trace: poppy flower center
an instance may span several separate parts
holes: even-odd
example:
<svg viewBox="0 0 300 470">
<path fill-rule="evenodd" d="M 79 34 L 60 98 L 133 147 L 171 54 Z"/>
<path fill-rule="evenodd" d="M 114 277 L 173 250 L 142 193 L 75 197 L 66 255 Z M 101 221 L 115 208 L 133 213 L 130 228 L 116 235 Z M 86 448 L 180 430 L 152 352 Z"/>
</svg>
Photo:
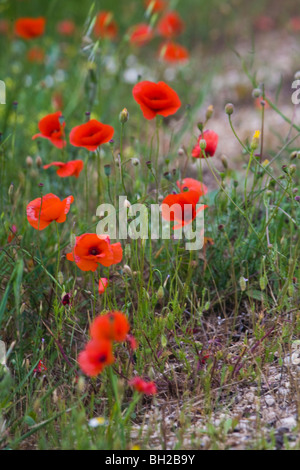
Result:
<svg viewBox="0 0 300 470">
<path fill-rule="evenodd" d="M 100 253 L 97 247 L 92 247 L 91 249 L 90 247 L 89 254 L 95 256 L 99 254 Z"/>
<path fill-rule="evenodd" d="M 107 360 L 107 356 L 105 354 L 101 354 L 98 358 L 98 361 L 101 363 L 105 363 Z"/>
</svg>

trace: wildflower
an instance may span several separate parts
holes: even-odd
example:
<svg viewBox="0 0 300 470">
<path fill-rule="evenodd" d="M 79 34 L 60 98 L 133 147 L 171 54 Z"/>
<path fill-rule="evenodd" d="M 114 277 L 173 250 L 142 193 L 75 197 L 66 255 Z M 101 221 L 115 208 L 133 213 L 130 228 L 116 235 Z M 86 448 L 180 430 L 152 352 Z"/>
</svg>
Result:
<svg viewBox="0 0 300 470">
<path fill-rule="evenodd" d="M 160 12 L 165 9 L 167 4 L 166 3 L 164 0 L 145 0 L 144 2 L 146 10 L 147 8 L 151 9 L 151 12 Z"/>
<path fill-rule="evenodd" d="M 254 133 L 251 144 L 251 149 L 254 150 L 258 148 L 260 135 L 260 131 L 258 130 Z"/>
<path fill-rule="evenodd" d="M 201 205 L 201 207 L 197 209 L 196 206 L 198 202 L 200 197 L 199 192 L 192 190 L 187 191 L 179 194 L 173 194 L 169 195 L 163 200 L 162 205 L 162 216 L 165 220 L 178 222 L 177 225 L 174 225 L 173 230 L 179 229 L 180 228 L 191 223 L 196 217 L 198 213 L 206 208 L 208 206 Z"/>
<path fill-rule="evenodd" d="M 75 127 L 71 130 L 70 137 L 70 143 L 74 146 L 79 147 L 83 147 L 90 151 L 94 151 L 101 145 L 108 142 L 113 138 L 114 130 L 112 126 L 100 123 L 100 122 L 94 119 Z"/>
<path fill-rule="evenodd" d="M 129 37 L 129 40 L 132 45 L 138 46 L 140 47 L 145 45 L 150 42 L 154 35 L 153 30 L 148 24 L 144 23 L 141 23 L 136 25 L 132 28 L 131 29 Z"/>
<path fill-rule="evenodd" d="M 40 360 L 37 366 L 38 367 L 34 369 L 35 374 L 36 373 L 41 373 L 47 371 L 47 367 L 43 364 L 42 360 Z"/>
<path fill-rule="evenodd" d="M 123 254 L 121 244 L 119 243 L 111 244 L 108 236 L 100 236 L 91 233 L 87 233 L 76 238 L 76 243 L 72 252 L 66 255 L 67 259 L 76 263 L 77 266 L 83 271 L 96 271 L 98 265 L 109 266 L 119 263 L 122 259 Z"/>
<path fill-rule="evenodd" d="M 121 312 L 117 311 L 114 311 L 107 314 L 99 316 L 94 320 L 91 326 L 90 331 L 91 337 L 95 340 L 105 340 L 121 342 L 126 340 L 130 327 L 129 323 L 125 315 Z"/>
<path fill-rule="evenodd" d="M 104 293 L 108 285 L 108 279 L 106 278 L 101 278 L 99 281 L 99 289 L 98 287 L 99 293 L 100 295 Z"/>
<path fill-rule="evenodd" d="M 36 46 L 28 50 L 27 54 L 27 58 L 29 62 L 34 63 L 38 63 L 40 64 L 44 62 L 45 56 L 45 52 L 43 48 Z"/>
<path fill-rule="evenodd" d="M 64 294 L 61 301 L 62 301 L 62 303 L 64 306 L 72 304 L 71 303 L 71 294 L 69 293 L 65 293 L 67 294 Z"/>
<path fill-rule="evenodd" d="M 79 354 L 78 359 L 79 364 L 81 369 L 85 374 L 89 376 L 94 377 L 101 373 L 105 367 L 113 363 L 114 361 L 114 357 L 112 351 L 112 342 L 105 340 L 97 341 L 99 340 L 90 340 L 86 345 L 85 349 Z"/>
<path fill-rule="evenodd" d="M 203 140 L 206 142 L 205 153 L 206 156 L 210 156 L 210 157 L 214 156 L 218 143 L 218 134 L 215 132 L 211 130 L 205 130 L 199 137 L 196 145 L 192 151 L 192 156 L 195 158 L 205 158 L 202 151 L 200 147 L 200 141 Z"/>
<path fill-rule="evenodd" d="M 198 192 L 199 196 L 202 196 L 208 193 L 208 188 L 202 183 L 192 178 L 186 178 L 180 181 L 177 181 L 177 185 L 179 189 L 181 192 L 185 192 L 187 190 L 193 190 Z"/>
<path fill-rule="evenodd" d="M 58 111 L 54 113 L 46 116 L 40 120 L 38 125 L 40 132 L 32 137 L 33 140 L 39 137 L 44 138 L 50 140 L 52 144 L 58 148 L 62 148 L 66 146 L 66 142 L 64 138 L 64 133 L 65 121 L 61 125 L 60 118 L 62 115 L 61 111 Z"/>
<path fill-rule="evenodd" d="M 15 23 L 15 31 L 16 35 L 25 39 L 32 39 L 40 36 L 44 34 L 46 20 L 44 17 L 40 17 L 36 18 L 27 17 L 25 18 L 19 18 Z"/>
<path fill-rule="evenodd" d="M 57 25 L 57 29 L 58 33 L 64 36 L 71 36 L 74 34 L 76 27 L 75 23 L 71 20 L 69 19 L 65 19 L 67 20 L 60 21 Z"/>
<path fill-rule="evenodd" d="M 176 11 L 170 11 L 163 16 L 159 22 L 157 28 L 158 33 L 162 36 L 167 38 L 171 38 L 175 37 L 179 35 L 183 32 L 185 26 L 183 21 L 179 15 Z"/>
<path fill-rule="evenodd" d="M 84 164 L 82 160 L 74 160 L 66 163 L 60 162 L 53 162 L 42 167 L 46 170 L 52 166 L 58 167 L 57 171 L 57 175 L 63 178 L 64 177 L 74 176 L 78 178 L 82 170 L 83 170 Z"/>
<path fill-rule="evenodd" d="M 113 13 L 108 11 L 101 11 L 97 16 L 94 28 L 94 33 L 96 37 L 107 38 L 111 40 L 115 39 L 118 33 L 118 28 L 117 24 L 113 18 Z"/>
<path fill-rule="evenodd" d="M 127 342 L 129 343 L 131 350 L 135 351 L 137 349 L 138 345 L 138 344 L 134 336 L 130 334 L 127 334 L 126 339 Z"/>
<path fill-rule="evenodd" d="M 108 421 L 103 417 L 97 417 L 89 420 L 88 425 L 92 428 L 97 428 L 98 426 L 102 426 L 108 424 Z"/>
<path fill-rule="evenodd" d="M 16 225 L 11 225 L 13 226 L 9 229 L 10 231 L 10 232 L 8 236 L 7 242 L 9 243 L 13 242 L 12 241 L 15 237 L 17 232 L 17 228 Z"/>
<path fill-rule="evenodd" d="M 49 193 L 42 197 L 43 198 L 38 198 L 30 202 L 27 206 L 27 218 L 31 226 L 40 231 L 45 229 L 51 222 L 55 221 L 58 223 L 62 223 L 66 221 L 66 216 L 70 210 L 70 206 L 74 200 L 73 196 L 68 197 L 62 201 L 56 195 Z"/>
<path fill-rule="evenodd" d="M 134 388 L 134 389 L 140 393 L 147 395 L 153 395 L 157 393 L 157 389 L 155 383 L 153 382 L 147 382 L 142 379 L 143 378 L 137 377 L 129 381 L 129 385 Z"/>
<path fill-rule="evenodd" d="M 183 46 L 174 42 L 170 41 L 164 43 L 160 46 L 158 55 L 161 59 L 165 61 L 173 64 L 186 62 L 189 58 L 189 53 L 187 49 Z"/>
<path fill-rule="evenodd" d="M 161 115 L 165 117 L 175 114 L 181 105 L 180 99 L 175 91 L 164 82 L 160 82 L 156 83 L 148 81 L 142 81 L 135 85 L 133 89 L 133 96 L 135 100 L 140 106 L 145 118 L 149 120 L 153 119 L 157 115 Z"/>
</svg>

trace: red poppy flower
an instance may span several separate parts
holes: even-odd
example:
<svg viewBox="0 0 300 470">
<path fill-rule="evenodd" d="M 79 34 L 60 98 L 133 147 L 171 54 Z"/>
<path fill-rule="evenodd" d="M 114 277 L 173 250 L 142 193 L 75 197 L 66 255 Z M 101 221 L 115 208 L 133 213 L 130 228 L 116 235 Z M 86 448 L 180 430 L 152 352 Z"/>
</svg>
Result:
<svg viewBox="0 0 300 470">
<path fill-rule="evenodd" d="M 46 228 L 51 222 L 55 221 L 58 223 L 62 223 L 66 221 L 66 216 L 70 210 L 70 206 L 74 200 L 73 196 L 68 197 L 62 201 L 54 194 L 49 193 L 45 195 L 41 198 L 38 198 L 30 202 L 27 206 L 27 218 L 31 226 L 38 230 L 42 230 Z"/>
<path fill-rule="evenodd" d="M 162 36 L 167 38 L 171 38 L 175 37 L 179 35 L 183 32 L 185 26 L 183 21 L 179 15 L 176 11 L 170 11 L 163 16 L 159 22 L 157 27 L 158 33 Z"/>
<path fill-rule="evenodd" d="M 129 343 L 131 350 L 135 351 L 137 349 L 138 345 L 136 338 L 133 335 L 129 334 L 126 337 L 126 341 Z"/>
<path fill-rule="evenodd" d="M 46 20 L 43 16 L 38 18 L 19 18 L 15 23 L 15 33 L 20 37 L 24 39 L 32 39 L 40 36 L 44 34 Z"/>
<path fill-rule="evenodd" d="M 197 210 L 196 206 L 198 202 L 200 197 L 198 192 L 194 190 L 190 190 L 188 191 L 177 194 L 173 194 L 169 195 L 163 200 L 162 205 L 162 216 L 165 220 L 178 222 L 176 226 L 175 224 L 173 228 L 175 230 L 181 228 L 186 225 L 190 224 L 196 217 L 199 212 L 205 209 L 206 206 L 202 205 Z"/>
<path fill-rule="evenodd" d="M 78 359 L 79 364 L 81 369 L 85 374 L 89 376 L 94 377 L 101 373 L 105 367 L 113 363 L 114 361 L 114 357 L 112 351 L 112 342 L 105 340 L 97 341 L 99 340 L 90 340 L 87 344 L 84 350 L 79 354 Z"/>
<path fill-rule="evenodd" d="M 53 162 L 42 167 L 46 170 L 52 166 L 54 166 L 58 167 L 57 174 L 58 176 L 63 177 L 76 176 L 74 177 L 78 178 L 84 166 L 84 164 L 82 160 L 74 160 L 66 163 L 60 162 Z"/>
<path fill-rule="evenodd" d="M 99 281 L 99 289 L 98 287 L 99 293 L 100 295 L 104 293 L 107 288 L 108 284 L 108 279 L 106 278 L 101 278 Z"/>
<path fill-rule="evenodd" d="M 218 134 L 215 132 L 211 130 L 205 130 L 199 137 L 196 145 L 192 151 L 192 156 L 195 158 L 205 158 L 201 149 L 200 148 L 199 143 L 202 139 L 206 141 L 205 155 L 210 157 L 214 156 L 215 153 L 217 148 L 218 142 Z"/>
<path fill-rule="evenodd" d="M 125 341 L 125 340 L 130 329 L 129 323 L 126 317 L 123 313 L 118 311 L 114 311 L 104 315 L 98 316 L 93 322 L 91 326 L 90 331 L 91 337 L 95 340 L 105 340 L 121 342 Z"/>
<path fill-rule="evenodd" d="M 16 225 L 11 225 L 13 226 L 9 229 L 9 233 L 7 241 L 9 243 L 13 242 L 12 241 L 15 237 L 17 232 L 17 228 Z"/>
<path fill-rule="evenodd" d="M 145 118 L 149 120 L 153 119 L 158 114 L 166 117 L 175 114 L 181 105 L 180 99 L 175 91 L 164 82 L 160 82 L 156 83 L 148 81 L 142 81 L 135 85 L 133 89 L 133 96 L 135 100 L 140 106 Z"/>
<path fill-rule="evenodd" d="M 43 63 L 45 58 L 45 51 L 41 47 L 35 46 L 37 47 L 33 47 L 27 51 L 27 58 L 29 62 L 34 63 Z"/>
<path fill-rule="evenodd" d="M 67 19 L 62 21 L 57 24 L 57 30 L 59 34 L 66 36 L 72 36 L 74 33 L 76 28 L 75 23 L 71 20 Z"/>
<path fill-rule="evenodd" d="M 200 197 L 208 193 L 208 188 L 202 183 L 192 178 L 186 178 L 181 181 L 177 181 L 177 185 L 180 191 L 182 192 L 186 192 L 186 190 L 192 190 L 198 192 L 199 196 Z"/>
<path fill-rule="evenodd" d="M 189 58 L 189 53 L 187 49 L 179 44 L 169 41 L 167 41 L 160 46 L 159 53 L 159 58 L 160 58 L 167 62 L 172 63 L 179 63 L 186 62 Z"/>
<path fill-rule="evenodd" d="M 296 33 L 299 32 L 300 32 L 300 16 L 295 16 L 290 19 L 289 25 L 292 31 Z"/>
<path fill-rule="evenodd" d="M 101 145 L 108 142 L 113 138 L 114 130 L 112 126 L 100 123 L 99 121 L 93 119 L 84 124 L 75 127 L 71 130 L 70 137 L 70 143 L 74 146 L 79 147 L 83 147 L 90 151 L 94 151 Z"/>
<path fill-rule="evenodd" d="M 159 12 L 165 9 L 167 5 L 167 3 L 163 0 L 146 0 L 144 1 L 145 7 L 146 9 L 151 8 L 151 12 Z"/>
<path fill-rule="evenodd" d="M 34 369 L 35 374 L 36 373 L 41 373 L 47 371 L 47 368 L 42 361 L 43 360 L 40 360 L 37 366 L 38 367 Z"/>
<path fill-rule="evenodd" d="M 139 46 L 143 46 L 150 42 L 154 35 L 153 30 L 149 25 L 145 23 L 135 25 L 130 32 L 130 36 L 129 40 L 132 45 Z"/>
<path fill-rule="evenodd" d="M 133 387 L 134 389 L 140 393 L 147 395 L 153 395 L 157 393 L 157 389 L 155 383 L 153 382 L 147 382 L 142 379 L 143 378 L 137 377 L 129 381 L 129 385 Z"/>
<path fill-rule="evenodd" d="M 113 18 L 113 13 L 108 11 L 101 11 L 97 16 L 94 28 L 94 33 L 97 37 L 106 38 L 110 39 L 111 40 L 115 39 L 118 33 L 118 28 L 117 24 Z"/>
<path fill-rule="evenodd" d="M 7 20 L 1 19 L 0 22 L 0 34 L 3 35 L 7 35 L 9 32 L 9 22 Z"/>
<path fill-rule="evenodd" d="M 107 267 L 119 263 L 122 259 L 123 253 L 122 248 L 120 243 L 111 244 L 108 236 L 100 236 L 91 233 L 87 233 L 76 238 L 76 243 L 73 252 L 67 254 L 66 256 L 69 261 L 75 261 L 76 265 L 83 271 L 96 271 L 99 264 Z"/>
<path fill-rule="evenodd" d="M 39 137 L 44 138 L 50 140 L 52 144 L 58 148 L 62 148 L 66 146 L 66 142 L 64 138 L 64 134 L 65 122 L 61 124 L 59 119 L 62 115 L 61 111 L 57 111 L 56 113 L 50 114 L 46 116 L 40 120 L 38 125 L 40 132 L 32 137 L 33 140 Z"/>
</svg>

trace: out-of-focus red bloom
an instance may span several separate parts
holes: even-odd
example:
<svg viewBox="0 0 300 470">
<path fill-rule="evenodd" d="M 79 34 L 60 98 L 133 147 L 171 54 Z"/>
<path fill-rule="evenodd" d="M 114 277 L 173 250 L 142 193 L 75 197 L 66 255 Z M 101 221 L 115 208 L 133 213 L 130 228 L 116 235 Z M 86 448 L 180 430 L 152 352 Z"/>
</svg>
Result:
<svg viewBox="0 0 300 470">
<path fill-rule="evenodd" d="M 72 20 L 68 19 L 62 21 L 57 24 L 57 29 L 58 33 L 64 36 L 72 36 L 74 33 L 76 29 L 76 25 L 75 24 Z"/>
<path fill-rule="evenodd" d="M 0 22 L 0 35 L 7 35 L 9 32 L 9 22 L 7 20 L 1 19 Z"/>
<path fill-rule="evenodd" d="M 269 109 L 270 107 L 269 103 L 265 100 L 264 101 L 262 97 L 263 96 L 256 98 L 254 103 L 256 108 L 261 110 L 264 105 L 264 109 Z M 262 102 L 262 100 L 263 101 L 263 105 Z"/>
<path fill-rule="evenodd" d="M 161 115 L 165 117 L 175 114 L 181 105 L 180 99 L 174 90 L 164 82 L 160 82 L 156 83 L 148 81 L 142 81 L 135 85 L 133 89 L 133 96 L 136 102 L 139 104 L 145 118 L 149 120 L 153 119 L 157 115 Z"/>
<path fill-rule="evenodd" d="M 275 22 L 271 17 L 262 15 L 255 19 L 254 24 L 255 28 L 260 31 L 269 31 L 273 30 L 275 26 Z"/>
<path fill-rule="evenodd" d="M 99 283 L 99 285 L 98 290 L 100 295 L 104 293 L 106 290 L 108 286 L 108 279 L 106 278 L 100 278 Z"/>
<path fill-rule="evenodd" d="M 291 30 L 296 33 L 300 32 L 300 16 L 296 16 L 292 18 L 291 17 L 289 24 Z"/>
<path fill-rule="evenodd" d="M 105 367 L 113 363 L 114 361 L 114 357 L 112 351 L 112 342 L 105 340 L 97 341 L 99 340 L 90 340 L 87 344 L 84 350 L 79 354 L 78 359 L 80 367 L 85 374 L 89 376 L 94 377 L 101 373 Z"/>
<path fill-rule="evenodd" d="M 7 241 L 9 243 L 13 242 L 12 241 L 15 237 L 17 232 L 17 228 L 16 225 L 11 225 L 13 226 L 9 229 L 9 233 Z"/>
<path fill-rule="evenodd" d="M 72 129 L 70 133 L 70 143 L 74 146 L 79 147 L 83 147 L 90 151 L 94 151 L 101 145 L 108 142 L 113 138 L 114 130 L 112 126 L 100 123 L 98 120 L 93 119 L 83 124 L 78 126 L 77 126 Z"/>
<path fill-rule="evenodd" d="M 198 213 L 206 208 L 207 206 L 202 205 L 197 210 L 196 206 L 198 202 L 200 197 L 198 192 L 194 190 L 190 190 L 177 194 L 170 194 L 163 200 L 162 205 L 162 216 L 165 220 L 177 222 L 177 225 L 174 225 L 173 229 L 175 230 L 181 228 L 186 225 L 190 224 L 196 217 Z"/>
<path fill-rule="evenodd" d="M 171 11 L 167 13 L 166 13 L 160 20 L 157 26 L 157 30 L 160 35 L 167 38 L 173 38 L 180 35 L 183 32 L 185 25 L 183 21 L 179 15 L 176 11 Z"/>
<path fill-rule="evenodd" d="M 52 105 L 54 109 L 58 110 L 63 108 L 63 98 L 61 93 L 59 92 L 54 92 L 52 96 Z"/>
<path fill-rule="evenodd" d="M 66 256 L 69 261 L 73 261 L 83 271 L 96 271 L 99 264 L 107 267 L 121 262 L 123 254 L 122 248 L 120 243 L 111 244 L 109 237 L 104 235 L 99 237 L 97 234 L 87 233 L 76 238 L 76 243 L 73 252 L 67 254 Z"/>
<path fill-rule="evenodd" d="M 136 338 L 133 335 L 129 334 L 126 337 L 126 341 L 129 342 L 130 347 L 134 352 L 137 349 L 138 345 Z"/>
<path fill-rule="evenodd" d="M 174 42 L 170 41 L 167 41 L 160 46 L 158 56 L 159 54 L 159 58 L 167 62 L 175 64 L 178 63 L 182 63 L 188 61 L 189 57 L 189 53 L 187 49 L 183 46 Z"/>
<path fill-rule="evenodd" d="M 130 33 L 129 40 L 132 45 L 138 46 L 140 47 L 145 45 L 150 42 L 154 35 L 153 29 L 147 24 L 145 23 L 140 23 L 131 28 Z"/>
<path fill-rule="evenodd" d="M 46 19 L 43 17 L 36 18 L 32 18 L 28 17 L 29 18 L 19 18 L 15 23 L 15 31 L 16 35 L 25 39 L 32 39 L 43 35 L 45 29 Z"/>
<path fill-rule="evenodd" d="M 195 191 L 199 194 L 199 198 L 200 197 L 208 193 L 208 188 L 202 183 L 192 178 L 184 178 L 181 182 L 177 180 L 177 185 L 180 191 L 182 192 L 186 192 L 187 190 L 191 190 Z"/>
<path fill-rule="evenodd" d="M 49 164 L 42 166 L 45 170 L 53 166 L 58 167 L 57 174 L 59 176 L 63 178 L 64 177 L 74 176 L 78 178 L 84 166 L 84 164 L 82 160 L 74 160 L 66 163 L 60 162 L 53 162 Z"/>
<path fill-rule="evenodd" d="M 45 58 L 45 52 L 43 48 L 36 46 L 28 50 L 27 54 L 27 58 L 29 62 L 34 63 L 43 63 Z"/>
<path fill-rule="evenodd" d="M 43 360 L 40 360 L 37 366 L 38 367 L 34 369 L 35 374 L 36 373 L 41 373 L 47 371 L 47 368 L 42 361 Z"/>
<path fill-rule="evenodd" d="M 40 120 L 38 125 L 40 132 L 32 137 L 33 140 L 39 137 L 44 138 L 50 140 L 52 144 L 58 148 L 63 148 L 66 144 L 64 131 L 65 125 L 65 121 L 61 124 L 59 119 L 62 115 L 61 111 L 58 111 L 54 113 L 46 116 Z"/>
<path fill-rule="evenodd" d="M 201 149 L 200 148 L 199 143 L 202 139 L 206 141 L 205 155 L 210 157 L 214 156 L 215 153 L 217 148 L 218 142 L 218 134 L 215 132 L 211 130 L 205 130 L 199 137 L 196 145 L 192 151 L 192 156 L 195 158 L 205 158 Z"/>
<path fill-rule="evenodd" d="M 137 377 L 129 381 L 129 385 L 133 387 L 134 389 L 140 393 L 147 395 L 153 395 L 157 393 L 157 389 L 155 383 L 153 382 L 147 382 L 142 379 L 143 378 Z"/>
<path fill-rule="evenodd" d="M 151 8 L 151 12 L 159 12 L 163 11 L 166 7 L 167 5 L 166 1 L 162 0 L 146 0 L 144 1 L 145 7 L 146 9 Z"/>
<path fill-rule="evenodd" d="M 118 27 L 113 17 L 113 13 L 109 11 L 101 11 L 97 16 L 94 28 L 94 33 L 96 37 L 107 38 L 111 40 L 115 39 L 117 37 L 118 31 Z"/>
<path fill-rule="evenodd" d="M 51 222 L 55 221 L 58 223 L 62 223 L 66 221 L 66 216 L 70 210 L 70 206 L 74 200 L 73 196 L 68 197 L 62 201 L 55 195 L 50 193 L 45 195 L 41 198 L 38 198 L 30 202 L 27 206 L 27 218 L 31 226 L 38 230 L 42 230 L 46 228 Z"/>
<path fill-rule="evenodd" d="M 129 323 L 126 317 L 123 313 L 118 311 L 114 311 L 107 314 L 96 317 L 96 318 L 91 325 L 90 331 L 91 337 L 95 340 L 105 340 L 121 342 L 125 340 L 130 329 Z"/>
</svg>

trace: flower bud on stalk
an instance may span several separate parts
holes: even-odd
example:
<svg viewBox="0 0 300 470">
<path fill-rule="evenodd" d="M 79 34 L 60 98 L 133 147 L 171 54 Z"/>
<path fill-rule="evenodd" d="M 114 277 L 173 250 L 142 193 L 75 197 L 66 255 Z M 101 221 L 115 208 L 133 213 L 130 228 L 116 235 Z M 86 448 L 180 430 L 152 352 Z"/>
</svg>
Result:
<svg viewBox="0 0 300 470">
<path fill-rule="evenodd" d="M 129 119 L 129 113 L 127 109 L 125 108 L 124 108 L 119 115 L 119 122 L 120 120 L 121 124 L 125 124 Z"/>
</svg>

